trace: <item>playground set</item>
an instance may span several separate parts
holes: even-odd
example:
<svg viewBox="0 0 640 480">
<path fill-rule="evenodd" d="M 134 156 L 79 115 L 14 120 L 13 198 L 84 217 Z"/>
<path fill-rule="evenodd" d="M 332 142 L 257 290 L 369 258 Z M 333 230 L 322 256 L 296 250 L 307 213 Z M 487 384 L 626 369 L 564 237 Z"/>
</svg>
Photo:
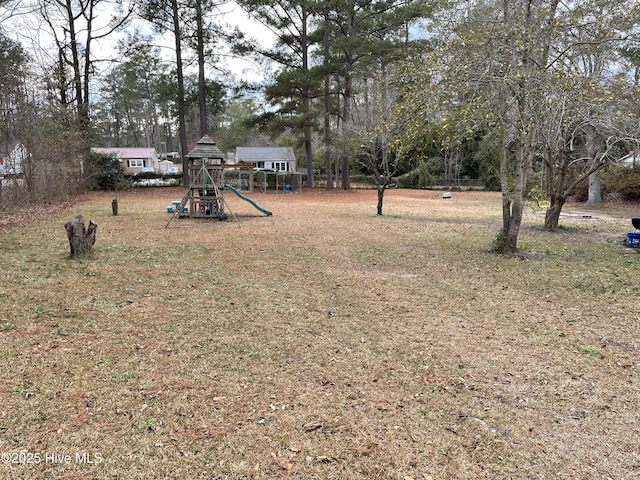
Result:
<svg viewBox="0 0 640 480">
<path fill-rule="evenodd" d="M 224 154 L 210 137 L 204 136 L 186 156 L 188 160 L 188 176 L 190 184 L 187 192 L 181 201 L 176 201 L 171 205 L 167 207 L 167 212 L 172 214 L 165 228 L 176 218 L 200 218 L 225 220 L 229 217 L 225 212 L 225 206 L 230 211 L 224 199 L 224 191 L 230 191 L 251 205 L 266 216 L 271 216 L 272 212 L 261 207 L 251 199 L 242 194 L 238 189 L 231 185 L 224 183 Z M 253 172 L 247 172 L 251 177 Z"/>
</svg>

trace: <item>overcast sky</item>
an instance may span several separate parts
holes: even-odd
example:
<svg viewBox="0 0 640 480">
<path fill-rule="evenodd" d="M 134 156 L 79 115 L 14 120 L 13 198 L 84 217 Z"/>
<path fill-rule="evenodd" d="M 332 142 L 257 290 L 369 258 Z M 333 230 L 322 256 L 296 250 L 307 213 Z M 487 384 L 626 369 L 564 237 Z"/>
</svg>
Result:
<svg viewBox="0 0 640 480">
<path fill-rule="evenodd" d="M 32 3 L 27 0 L 20 0 L 11 4 L 11 9 L 6 8 L 0 8 L 0 24 L 4 33 L 14 40 L 18 41 L 39 65 L 50 65 L 55 63 L 56 55 L 55 45 L 48 26 L 36 12 L 31 8 Z M 231 2 L 220 7 L 221 14 L 213 20 L 222 25 L 227 24 L 236 26 L 248 36 L 256 38 L 264 45 L 272 45 L 274 36 L 265 26 L 251 20 L 235 2 Z M 234 75 L 246 80 L 255 81 L 262 79 L 260 68 L 248 59 L 224 57 L 224 64 L 233 71 Z M 92 57 L 99 61 L 112 59 L 116 56 L 115 51 L 118 40 L 126 36 L 126 32 L 119 32 L 106 39 L 92 43 Z M 157 38 L 154 42 L 161 46 L 161 55 L 169 63 L 175 62 L 174 41 L 169 33 Z M 129 30 L 139 29 L 144 33 L 152 33 L 147 23 L 135 19 L 130 25 Z M 96 69 L 98 73 L 106 71 L 109 67 L 109 62 L 96 62 Z M 106 23 L 109 18 L 109 12 L 103 12 L 97 16 L 98 24 L 101 19 Z"/>
</svg>

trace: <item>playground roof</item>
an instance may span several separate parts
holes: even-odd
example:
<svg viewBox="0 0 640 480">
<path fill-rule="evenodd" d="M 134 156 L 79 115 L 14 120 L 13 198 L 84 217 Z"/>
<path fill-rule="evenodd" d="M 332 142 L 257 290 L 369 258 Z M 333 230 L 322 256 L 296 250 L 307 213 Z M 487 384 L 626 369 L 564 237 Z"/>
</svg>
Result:
<svg viewBox="0 0 640 480">
<path fill-rule="evenodd" d="M 186 156 L 188 158 L 197 158 L 220 159 L 224 159 L 225 155 L 216 145 L 215 141 L 210 137 L 205 135 L 198 141 L 196 145 Z"/>
</svg>

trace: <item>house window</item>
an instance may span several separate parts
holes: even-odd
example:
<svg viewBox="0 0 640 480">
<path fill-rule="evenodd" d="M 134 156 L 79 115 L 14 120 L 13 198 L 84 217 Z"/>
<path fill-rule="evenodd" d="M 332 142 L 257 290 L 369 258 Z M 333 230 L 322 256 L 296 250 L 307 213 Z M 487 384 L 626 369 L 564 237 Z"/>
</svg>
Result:
<svg viewBox="0 0 640 480">
<path fill-rule="evenodd" d="M 287 162 L 273 162 L 273 168 L 278 171 L 287 171 Z"/>
<path fill-rule="evenodd" d="M 129 165 L 130 168 L 135 167 L 144 167 L 144 161 L 140 159 L 132 159 L 128 161 Z"/>
</svg>

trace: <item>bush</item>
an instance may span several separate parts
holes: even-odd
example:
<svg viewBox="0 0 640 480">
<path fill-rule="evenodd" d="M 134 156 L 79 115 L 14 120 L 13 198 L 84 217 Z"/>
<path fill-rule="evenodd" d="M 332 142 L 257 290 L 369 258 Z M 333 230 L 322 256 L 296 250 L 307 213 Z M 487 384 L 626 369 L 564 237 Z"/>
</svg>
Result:
<svg viewBox="0 0 640 480">
<path fill-rule="evenodd" d="M 154 179 L 161 178 L 163 174 L 159 174 L 155 172 L 141 172 L 137 173 L 133 176 L 134 180 L 149 179 Z"/>
<path fill-rule="evenodd" d="M 415 169 L 405 174 L 398 177 L 398 183 L 401 187 L 406 188 L 424 189 L 434 185 L 434 178 L 430 172 L 428 164 L 425 162 L 421 162 Z"/>
<path fill-rule="evenodd" d="M 505 230 L 501 228 L 498 232 L 493 242 L 491 250 L 494 254 L 495 253 L 504 255 L 510 252 L 507 245 L 507 236 Z"/>
<path fill-rule="evenodd" d="M 376 185 L 375 179 L 373 175 L 356 174 L 354 175 L 350 175 L 350 182 L 352 185 L 356 184 L 360 185 L 371 186 L 372 187 Z"/>
<path fill-rule="evenodd" d="M 603 197 L 613 194 L 618 194 L 621 199 L 625 201 L 636 202 L 640 201 L 640 169 L 632 169 L 617 167 L 601 171 L 601 188 Z M 588 197 L 588 184 L 586 181 L 584 185 L 580 186 L 573 198 L 576 201 L 586 201 Z"/>
<path fill-rule="evenodd" d="M 90 188 L 97 190 L 118 190 L 123 188 L 126 184 L 125 171 L 120 161 L 114 155 L 97 153 L 91 152 L 87 158 L 87 163 L 88 177 L 90 181 Z"/>
<path fill-rule="evenodd" d="M 610 188 L 610 190 L 618 192 L 625 201 L 640 201 L 640 170 L 630 170 L 618 176 L 619 178 L 614 177 L 614 181 Z"/>
<path fill-rule="evenodd" d="M 501 191 L 501 181 L 499 169 L 492 167 L 494 166 L 489 166 L 485 168 L 485 169 L 481 179 L 484 182 L 485 190 L 492 191 Z"/>
<path fill-rule="evenodd" d="M 161 175 L 161 178 L 164 180 L 182 180 L 183 176 L 183 174 L 182 172 L 178 172 L 180 173 L 168 174 L 166 173 Z"/>
</svg>

